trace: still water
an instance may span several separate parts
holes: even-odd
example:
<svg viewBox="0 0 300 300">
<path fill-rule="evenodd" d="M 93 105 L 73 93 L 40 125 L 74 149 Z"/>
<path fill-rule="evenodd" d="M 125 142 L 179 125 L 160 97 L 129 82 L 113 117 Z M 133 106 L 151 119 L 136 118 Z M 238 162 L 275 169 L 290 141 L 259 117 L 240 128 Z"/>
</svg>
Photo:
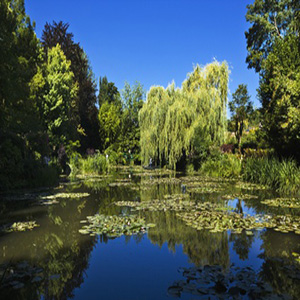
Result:
<svg viewBox="0 0 300 300">
<path fill-rule="evenodd" d="M 216 181 L 195 176 L 189 177 L 182 174 L 176 174 L 176 180 L 169 174 L 160 174 L 156 171 L 146 171 L 140 168 L 120 168 L 108 176 L 76 179 L 75 181 L 62 183 L 59 188 L 52 190 L 36 190 L 1 196 L 0 207 L 0 226 L 17 222 L 35 221 L 39 226 L 28 231 L 20 232 L 0 233 L 0 299 L 174 299 L 300 299 L 300 264 L 293 253 L 300 254 L 300 236 L 292 232 L 284 233 L 268 228 L 257 228 L 249 235 L 244 229 L 239 235 L 229 230 L 215 233 L 206 229 L 198 230 L 186 224 L 171 210 L 133 212 L 129 206 L 117 206 L 113 204 L 119 201 L 132 201 L 143 202 L 156 199 L 161 199 L 182 193 L 188 194 L 190 201 L 220 203 L 243 215 L 300 215 L 300 209 L 271 207 L 261 203 L 262 200 L 279 196 L 267 189 L 251 189 L 235 182 L 217 182 L 218 188 L 214 188 Z M 145 217 L 147 222 L 156 224 L 155 228 L 150 228 L 147 233 L 113 238 L 102 235 L 91 236 L 78 233 L 83 224 L 79 222 L 97 213 L 107 215 L 129 215 L 137 213 Z M 53 201 L 40 201 L 41 197 L 58 193 L 89 193 L 86 197 L 57 198 Z"/>
</svg>

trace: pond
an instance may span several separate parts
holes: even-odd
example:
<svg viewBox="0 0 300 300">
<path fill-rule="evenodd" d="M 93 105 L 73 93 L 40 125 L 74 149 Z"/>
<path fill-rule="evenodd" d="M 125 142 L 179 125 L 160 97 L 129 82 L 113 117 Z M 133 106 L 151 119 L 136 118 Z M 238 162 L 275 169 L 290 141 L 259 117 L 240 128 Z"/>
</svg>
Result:
<svg viewBox="0 0 300 300">
<path fill-rule="evenodd" d="M 300 199 L 285 199 L 264 187 L 241 182 L 196 176 L 191 176 L 159 170 L 145 170 L 140 167 L 118 167 L 106 176 L 80 177 L 73 181 L 63 183 L 55 189 L 33 190 L 1 195 L 0 210 L 0 299 L 173 299 L 300 299 Z"/>
</svg>

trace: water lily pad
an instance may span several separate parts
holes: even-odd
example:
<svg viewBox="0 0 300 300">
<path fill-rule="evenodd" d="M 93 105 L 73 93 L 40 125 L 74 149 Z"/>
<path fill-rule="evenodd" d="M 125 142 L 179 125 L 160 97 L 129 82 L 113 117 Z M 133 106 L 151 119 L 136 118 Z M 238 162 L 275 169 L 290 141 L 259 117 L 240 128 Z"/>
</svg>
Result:
<svg viewBox="0 0 300 300">
<path fill-rule="evenodd" d="M 42 200 L 48 200 L 62 198 L 81 198 L 90 196 L 90 194 L 88 193 L 57 193 L 57 194 L 45 196 L 41 197 Z"/>
<path fill-rule="evenodd" d="M 43 269 L 30 265 L 26 260 L 15 265 L 13 264 L 4 264 L 0 265 L 0 289 L 9 287 L 15 289 L 19 289 L 23 288 L 27 284 L 43 281 Z"/>
<path fill-rule="evenodd" d="M 188 225 L 193 224 L 195 228 L 207 229 L 214 233 L 223 231 L 227 230 L 231 230 L 235 233 L 240 233 L 244 230 L 252 229 L 263 226 L 262 222 L 257 222 L 256 217 L 247 216 L 243 216 L 235 212 L 225 211 L 217 211 L 212 207 L 211 209 L 207 209 L 202 211 L 178 212 L 176 215 L 181 219 Z"/>
<path fill-rule="evenodd" d="M 277 198 L 273 199 L 266 199 L 260 202 L 263 204 L 267 204 L 266 205 L 275 207 L 292 208 L 300 208 L 300 199 L 292 198 Z"/>
<path fill-rule="evenodd" d="M 300 254 L 295 252 L 292 252 L 292 254 L 295 259 L 295 261 L 299 263 L 300 265 Z"/>
<path fill-rule="evenodd" d="M 143 180 L 141 181 L 141 185 L 150 185 L 167 184 L 177 184 L 181 182 L 180 179 L 172 177 L 168 178 L 166 177 L 163 177 L 159 178 L 154 178 L 147 180 Z"/>
<path fill-rule="evenodd" d="M 0 231 L 8 233 L 11 232 L 15 232 L 20 231 L 18 232 L 24 231 L 31 230 L 34 228 L 39 226 L 40 225 L 35 222 L 37 221 L 29 221 L 27 222 L 16 222 L 12 224 L 7 224 L 3 225 L 0 229 Z"/>
<path fill-rule="evenodd" d="M 222 208 L 226 211 L 232 209 L 228 207 L 227 208 L 210 202 L 200 202 L 198 203 L 194 201 L 181 199 L 177 199 L 178 195 L 177 197 L 161 200 L 155 200 L 139 202 L 135 201 L 119 201 L 114 203 L 115 205 L 120 206 L 127 206 L 133 208 L 134 210 L 157 211 L 193 211 L 198 210 L 202 211 L 209 210 L 216 210 Z"/>
<path fill-rule="evenodd" d="M 119 181 L 121 182 L 117 182 L 109 183 L 109 186 L 112 187 L 128 186 L 134 185 L 135 184 L 130 181 Z"/>
<path fill-rule="evenodd" d="M 137 216 L 108 216 L 97 214 L 96 215 L 87 217 L 87 225 L 85 225 L 78 231 L 82 234 L 89 234 L 93 236 L 97 234 L 99 235 L 104 234 L 111 238 L 116 237 L 123 235 L 131 235 L 139 233 L 145 233 L 148 228 L 156 226 L 153 223 L 147 224 L 144 218 Z"/>
<path fill-rule="evenodd" d="M 34 277 L 31 281 L 32 283 L 37 282 L 38 282 L 42 281 L 42 277 L 38 276 L 36 277 Z"/>
<path fill-rule="evenodd" d="M 267 187 L 263 185 L 256 184 L 247 182 L 236 182 L 235 185 L 236 188 L 240 188 L 246 190 L 264 190 L 268 188 L 269 187 Z"/>
<path fill-rule="evenodd" d="M 203 186 L 199 186 L 201 187 L 193 187 L 189 188 L 190 191 L 194 193 L 204 194 L 209 193 L 209 194 L 212 193 L 218 193 L 224 191 L 224 189 L 219 187 Z"/>
<path fill-rule="evenodd" d="M 251 199 L 257 199 L 258 197 L 257 195 L 245 194 L 239 193 L 241 194 L 228 194 L 222 195 L 222 198 L 225 199 L 229 200 L 238 199 L 244 200 Z"/>
</svg>

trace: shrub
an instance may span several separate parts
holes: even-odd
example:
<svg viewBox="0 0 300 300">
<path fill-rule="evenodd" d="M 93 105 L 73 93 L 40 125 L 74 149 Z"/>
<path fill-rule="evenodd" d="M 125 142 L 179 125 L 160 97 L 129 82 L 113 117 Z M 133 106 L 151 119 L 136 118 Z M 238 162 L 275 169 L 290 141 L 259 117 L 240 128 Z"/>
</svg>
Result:
<svg viewBox="0 0 300 300">
<path fill-rule="evenodd" d="M 71 170 L 70 175 L 71 178 L 76 176 L 80 171 L 80 163 L 82 159 L 82 157 L 79 153 L 75 152 L 73 152 L 70 157 L 69 164 L 69 166 Z"/>
<path fill-rule="evenodd" d="M 59 169 L 55 166 L 42 166 L 36 170 L 36 173 L 32 181 L 29 181 L 27 186 L 30 187 L 52 186 L 54 186 L 58 184 L 59 176 Z"/>
<path fill-rule="evenodd" d="M 201 165 L 200 172 L 211 176 L 230 178 L 235 178 L 240 176 L 241 170 L 241 161 L 237 155 L 229 154 L 222 154 L 224 155 L 210 157 Z"/>
<path fill-rule="evenodd" d="M 194 165 L 192 163 L 188 163 L 190 164 L 187 164 L 185 170 L 187 174 L 191 174 L 195 173 Z"/>
<path fill-rule="evenodd" d="M 88 156 L 88 157 L 84 159 L 80 158 L 79 161 L 79 172 L 83 173 L 84 174 L 98 174 L 102 173 L 107 172 L 109 163 L 106 159 L 106 157 L 98 152 L 96 154 L 92 156 Z"/>
</svg>

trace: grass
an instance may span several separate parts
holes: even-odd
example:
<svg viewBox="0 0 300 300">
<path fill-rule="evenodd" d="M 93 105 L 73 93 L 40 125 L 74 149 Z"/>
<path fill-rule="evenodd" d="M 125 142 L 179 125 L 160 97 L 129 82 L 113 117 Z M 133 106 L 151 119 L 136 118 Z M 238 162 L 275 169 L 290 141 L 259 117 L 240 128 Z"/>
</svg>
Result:
<svg viewBox="0 0 300 300">
<path fill-rule="evenodd" d="M 250 157 L 244 158 L 242 162 L 237 155 L 229 154 L 223 154 L 219 156 L 210 157 L 202 164 L 199 171 L 210 176 L 229 178 L 236 178 L 240 177 L 246 181 L 267 186 L 275 190 L 281 194 L 290 195 L 300 195 L 300 169 L 295 161 L 291 159 L 286 159 L 280 160 L 275 157 Z"/>
<path fill-rule="evenodd" d="M 268 186 L 283 194 L 300 194 L 300 169 L 297 165 L 295 161 L 291 159 L 284 159 L 281 161 L 274 157 L 272 158 L 249 158 L 245 160 L 243 164 L 242 175 L 243 179 L 250 182 L 257 183 Z"/>
</svg>

